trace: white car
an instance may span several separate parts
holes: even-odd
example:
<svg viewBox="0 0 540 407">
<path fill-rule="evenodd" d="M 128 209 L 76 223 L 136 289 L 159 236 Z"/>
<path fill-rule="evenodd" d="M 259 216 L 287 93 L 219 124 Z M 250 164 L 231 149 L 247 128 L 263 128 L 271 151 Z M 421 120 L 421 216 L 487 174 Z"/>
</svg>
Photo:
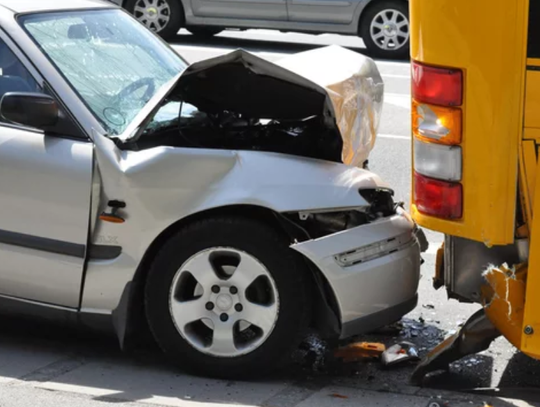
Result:
<svg viewBox="0 0 540 407">
<path fill-rule="evenodd" d="M 307 79 L 241 51 L 188 67 L 180 56 L 126 12 L 117 7 L 90 0 L 0 0 L 0 228 L 0 309 L 18 309 L 110 327 L 124 344 L 146 322 L 158 343 L 176 364 L 199 373 L 228 378 L 258 374 L 285 364 L 310 327 L 328 336 L 347 338 L 395 321 L 416 306 L 423 234 L 393 200 L 390 188 L 374 173 L 341 163 L 342 140 L 326 90 Z"/>
</svg>

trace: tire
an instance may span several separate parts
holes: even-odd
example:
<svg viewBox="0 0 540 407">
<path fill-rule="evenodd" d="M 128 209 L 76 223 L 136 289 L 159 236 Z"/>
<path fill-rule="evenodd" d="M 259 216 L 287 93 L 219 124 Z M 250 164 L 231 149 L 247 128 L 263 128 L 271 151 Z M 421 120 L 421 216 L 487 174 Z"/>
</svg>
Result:
<svg viewBox="0 0 540 407">
<path fill-rule="evenodd" d="M 144 25 L 151 30 L 155 32 L 163 38 L 167 40 L 173 38 L 178 32 L 185 22 L 185 17 L 183 7 L 180 0 L 159 0 L 160 4 L 166 4 L 169 11 L 163 12 L 168 16 L 167 21 L 163 20 L 150 18 L 146 15 L 140 12 L 135 10 L 135 6 L 145 7 L 145 0 L 128 0 L 125 6 L 126 10 L 132 14 Z"/>
<path fill-rule="evenodd" d="M 408 59 L 410 50 L 410 25 L 408 3 L 402 0 L 390 0 L 382 1 L 374 0 L 361 17 L 359 32 L 371 56 L 379 58 L 390 59 Z M 377 24 L 382 26 L 384 22 L 394 16 L 398 16 L 396 22 L 386 21 L 394 24 L 389 31 L 372 26 L 372 24 Z M 388 41 L 386 49 L 384 46 L 384 41 Z M 382 14 L 386 10 L 388 14 Z"/>
<path fill-rule="evenodd" d="M 202 38 L 210 38 L 222 32 L 223 30 L 222 28 L 216 27 L 209 27 L 193 26 L 191 27 L 187 27 L 187 30 L 193 35 Z"/>
<path fill-rule="evenodd" d="M 305 336 L 311 316 L 310 280 L 309 271 L 302 257 L 290 249 L 286 238 L 268 225 L 251 219 L 224 217 L 198 221 L 181 230 L 166 242 L 158 254 L 150 269 L 145 288 L 145 307 L 149 326 L 157 342 L 174 363 L 192 373 L 226 379 L 241 379 L 264 375 L 286 365 Z M 277 310 L 277 316 L 271 329 L 261 329 L 252 324 L 248 328 L 233 320 L 244 318 L 248 319 L 257 295 L 265 297 L 264 311 Z M 220 298 L 232 297 L 234 282 L 250 280 L 236 277 L 238 270 L 262 270 L 263 267 L 271 275 L 257 278 L 246 290 L 239 286 L 236 300 L 231 300 L 228 305 L 237 302 L 233 309 L 225 310 L 227 305 Z M 234 340 L 243 341 L 241 346 L 224 346 L 228 341 L 215 338 L 212 328 L 221 323 L 226 325 L 218 325 L 225 333 L 227 326 L 235 326 Z M 226 255 L 236 254 L 236 250 L 247 267 L 235 269 L 230 278 L 226 281 L 222 265 L 229 265 Z M 210 315 L 212 319 L 185 323 L 193 310 L 204 315 Z M 198 267 L 205 255 L 212 263 L 216 273 L 206 272 L 207 268 Z M 208 309 L 209 296 L 215 296 L 213 310 Z M 173 310 L 179 303 L 182 311 L 175 313 L 181 318 L 173 317 Z M 231 313 L 230 320 L 224 323 L 222 317 L 225 312 Z M 217 283 L 221 286 L 219 294 L 212 290 Z M 264 325 L 269 325 L 269 319 L 259 316 Z M 236 308 L 240 301 L 245 308 L 239 312 Z M 272 289 L 276 289 L 277 295 L 269 295 Z M 201 292 L 199 280 L 205 285 Z M 215 275 L 224 279 L 216 282 Z M 189 298 L 191 291 L 195 299 Z"/>
</svg>

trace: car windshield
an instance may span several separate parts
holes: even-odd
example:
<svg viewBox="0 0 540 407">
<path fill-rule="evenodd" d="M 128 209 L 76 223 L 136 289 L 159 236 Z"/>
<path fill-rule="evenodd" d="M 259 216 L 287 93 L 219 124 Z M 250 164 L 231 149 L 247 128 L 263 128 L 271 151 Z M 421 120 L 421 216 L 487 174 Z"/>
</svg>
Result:
<svg viewBox="0 0 540 407">
<path fill-rule="evenodd" d="M 160 88 L 185 69 L 186 65 L 177 54 L 126 13 L 120 10 L 106 10 L 69 11 L 56 13 L 34 14 L 21 17 L 21 24 L 63 75 L 94 114 L 111 134 L 120 135 Z"/>
</svg>

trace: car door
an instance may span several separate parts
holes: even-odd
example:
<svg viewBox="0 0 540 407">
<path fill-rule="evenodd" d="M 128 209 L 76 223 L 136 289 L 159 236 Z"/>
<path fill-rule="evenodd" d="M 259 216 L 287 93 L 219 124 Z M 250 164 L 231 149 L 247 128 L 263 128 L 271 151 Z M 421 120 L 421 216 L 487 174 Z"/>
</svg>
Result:
<svg viewBox="0 0 540 407">
<path fill-rule="evenodd" d="M 0 295 L 70 307 L 78 307 L 88 238 L 93 160 L 93 144 L 82 136 L 58 134 L 50 135 L 36 129 L 8 123 L 0 115 Z M 35 71 L 20 52 L 4 34 L 0 32 L 0 99 L 6 92 L 17 91 L 44 92 L 43 83 Z"/>
<path fill-rule="evenodd" d="M 287 0 L 186 0 L 191 2 L 191 6 L 195 17 L 229 18 L 241 20 L 276 20 L 286 22 L 288 17 L 287 12 Z"/>
<path fill-rule="evenodd" d="M 363 0 L 288 0 L 288 9 L 289 21 L 294 22 L 329 24 L 349 24 L 353 21 L 357 7 Z"/>
</svg>

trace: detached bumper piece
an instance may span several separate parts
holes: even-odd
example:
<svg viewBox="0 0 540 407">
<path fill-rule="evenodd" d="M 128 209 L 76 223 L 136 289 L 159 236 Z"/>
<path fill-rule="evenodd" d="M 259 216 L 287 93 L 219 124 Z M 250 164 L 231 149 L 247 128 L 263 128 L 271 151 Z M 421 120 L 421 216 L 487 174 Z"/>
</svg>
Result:
<svg viewBox="0 0 540 407">
<path fill-rule="evenodd" d="M 416 348 L 414 344 L 407 342 L 401 342 L 390 347 L 381 355 L 381 359 L 384 366 L 391 367 L 408 362 L 418 361 L 420 359 Z"/>
<path fill-rule="evenodd" d="M 426 375 L 439 370 L 448 370 L 450 363 L 458 360 L 468 355 L 477 353 L 486 350 L 495 339 L 501 335 L 499 331 L 491 322 L 487 317 L 483 309 L 470 317 L 461 330 L 454 335 L 448 338 L 429 352 L 417 367 L 413 373 L 411 378 L 411 382 L 416 385 L 421 385 Z"/>
</svg>

